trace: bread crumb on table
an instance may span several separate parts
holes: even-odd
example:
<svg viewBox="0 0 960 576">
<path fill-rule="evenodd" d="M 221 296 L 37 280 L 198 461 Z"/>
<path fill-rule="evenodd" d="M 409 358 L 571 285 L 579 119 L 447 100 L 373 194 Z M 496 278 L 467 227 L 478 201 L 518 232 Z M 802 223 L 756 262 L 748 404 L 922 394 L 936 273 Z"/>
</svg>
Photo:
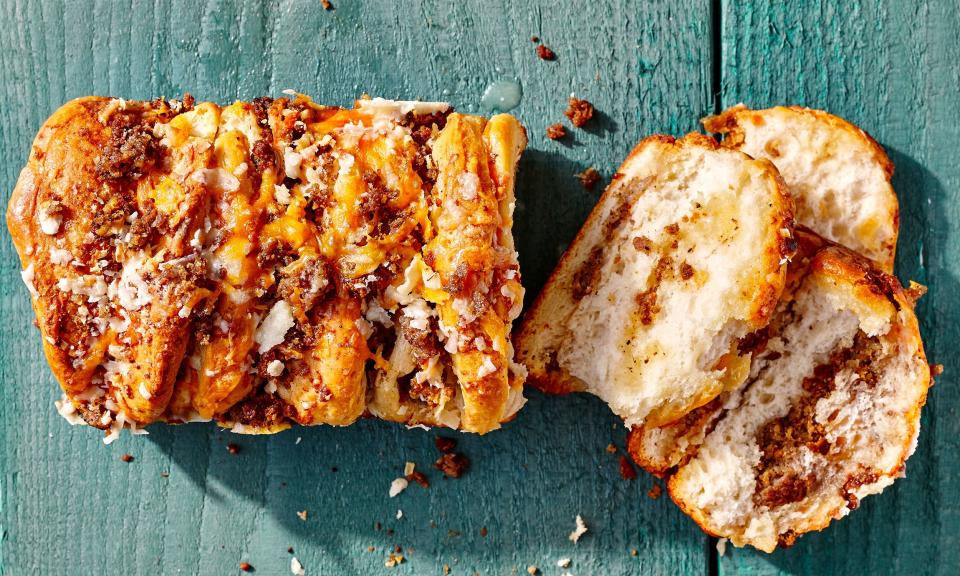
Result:
<svg viewBox="0 0 960 576">
<path fill-rule="evenodd" d="M 135 458 L 131 454 L 125 453 L 120 458 L 123 462 L 128 463 L 132 462 Z"/>
<path fill-rule="evenodd" d="M 570 558 L 562 558 L 557 561 L 557 566 L 560 568 L 564 568 L 564 569 L 568 568 L 571 564 L 571 562 L 572 562 Z"/>
<path fill-rule="evenodd" d="M 385 567 L 392 568 L 401 564 L 405 561 L 405 557 L 401 554 L 395 554 L 391 553 L 388 557 L 385 562 Z"/>
<path fill-rule="evenodd" d="M 661 496 L 662 492 L 662 488 L 659 484 L 655 484 L 647 493 L 648 497 L 652 499 L 657 499 Z"/>
<path fill-rule="evenodd" d="M 394 498 L 406 489 L 409 485 L 408 481 L 404 478 L 395 478 L 391 483 L 389 490 L 389 497 Z"/>
<path fill-rule="evenodd" d="M 543 44 L 537 45 L 536 51 L 539 58 L 545 61 L 552 61 L 556 60 L 556 55 L 550 48 Z"/>
<path fill-rule="evenodd" d="M 578 542 L 582 535 L 586 533 L 588 529 L 582 517 L 578 514 L 575 519 L 576 525 L 575 529 L 569 534 L 569 540 L 573 542 Z"/>
<path fill-rule="evenodd" d="M 296 557 L 291 557 L 290 567 L 291 573 L 295 576 L 305 576 L 306 573 L 304 568 L 300 562 Z"/>
<path fill-rule="evenodd" d="M 594 114 L 594 106 L 588 101 L 584 99 L 580 99 L 571 96 L 568 102 L 568 107 L 564 114 L 571 122 L 575 127 L 582 127 L 591 120 Z"/>
<path fill-rule="evenodd" d="M 594 167 L 589 167 L 582 172 L 575 174 L 575 176 L 580 182 L 583 187 L 588 190 L 592 190 L 600 180 L 600 174 Z"/>
<path fill-rule="evenodd" d="M 250 563 L 246 562 L 241 562 L 239 565 L 239 569 L 244 572 L 253 572 L 254 568 Z"/>
<path fill-rule="evenodd" d="M 452 438 L 437 436 L 435 439 L 435 445 L 438 450 L 443 453 L 447 453 L 451 452 L 455 449 L 456 445 L 456 440 Z"/>
<path fill-rule="evenodd" d="M 419 471 L 415 471 L 405 478 L 409 481 L 413 481 L 420 485 L 423 489 L 429 489 L 430 485 L 426 475 Z"/>
<path fill-rule="evenodd" d="M 469 461 L 463 454 L 457 453 L 445 453 L 434 463 L 434 467 L 444 473 L 448 477 L 458 479 L 469 467 Z"/>
<path fill-rule="evenodd" d="M 561 123 L 556 123 L 551 125 L 546 128 L 546 136 L 550 139 L 555 140 L 559 140 L 563 138 L 567 135 L 566 129 Z"/>
</svg>

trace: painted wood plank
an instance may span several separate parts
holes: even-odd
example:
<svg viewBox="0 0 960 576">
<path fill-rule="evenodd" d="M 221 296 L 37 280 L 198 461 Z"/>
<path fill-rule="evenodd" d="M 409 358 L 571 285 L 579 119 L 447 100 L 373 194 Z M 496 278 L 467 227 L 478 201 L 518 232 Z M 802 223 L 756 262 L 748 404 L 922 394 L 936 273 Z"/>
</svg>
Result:
<svg viewBox="0 0 960 576">
<path fill-rule="evenodd" d="M 666 498 L 648 499 L 649 477 L 629 483 L 618 477 L 618 457 L 604 451 L 608 443 L 624 444 L 624 431 L 601 403 L 587 397 L 545 398 L 531 392 L 531 402 L 515 422 L 485 437 L 456 436 L 474 468 L 460 480 L 444 480 L 430 466 L 437 456 L 431 433 L 368 420 L 346 429 L 311 428 L 268 437 L 234 437 L 211 426 L 155 427 L 147 437 L 126 437 L 105 448 L 94 430 L 69 427 L 52 409 L 58 392 L 44 360 L 10 241 L 0 241 L 0 481 L 0 572 L 11 574 L 231 574 L 246 560 L 261 574 L 289 574 L 290 546 L 310 574 L 381 573 L 389 550 L 400 545 L 407 560 L 395 574 L 439 574 L 445 562 L 458 574 L 519 574 L 535 564 L 546 574 L 559 574 L 558 558 L 570 557 L 572 574 L 705 574 L 708 541 Z M 627 0 L 569 3 L 499 0 L 382 2 L 374 0 L 334 0 L 335 10 L 323 11 L 318 0 L 287 2 L 189 2 L 184 0 L 0 1 L 0 187 L 6 200 L 41 122 L 66 99 L 91 93 L 142 99 L 191 91 L 198 97 L 224 102 L 297 88 L 326 103 L 348 104 L 363 92 L 389 97 L 451 100 L 459 110 L 478 111 L 483 89 L 496 78 L 519 78 L 526 94 L 516 112 L 528 128 L 531 144 L 521 166 L 516 234 L 529 297 L 535 294 L 599 194 L 582 190 L 572 175 L 593 164 L 608 178 L 639 136 L 655 131 L 685 132 L 711 109 L 710 4 L 705 0 L 655 3 Z M 566 145 L 545 139 L 544 127 L 560 120 L 571 91 L 593 101 L 602 114 L 589 131 L 578 131 Z M 386 490 L 410 460 L 431 477 L 430 490 L 414 486 L 391 501 Z M 531 35 L 541 36 L 559 55 L 555 63 L 537 59 Z M 567 540 L 577 514 L 583 514 L 591 530 L 577 545 Z M 227 453 L 229 441 L 241 446 L 238 456 Z M 119 459 L 126 452 L 136 457 L 129 465 Z"/>
<path fill-rule="evenodd" d="M 960 5 L 951 0 L 911 2 L 801 2 L 723 1 L 722 22 L 723 106 L 743 102 L 755 107 L 789 103 L 826 109 L 861 125 L 886 147 L 897 169 L 893 182 L 901 203 L 901 230 L 896 271 L 901 280 L 916 279 L 931 289 L 917 306 L 928 356 L 947 370 L 930 393 L 917 452 L 908 462 L 906 476 L 883 494 L 866 499 L 860 509 L 822 533 L 802 537 L 794 548 L 771 555 L 729 548 L 719 567 L 727 574 L 956 574 L 960 563 L 960 475 L 960 420 L 957 416 L 959 362 L 955 347 L 960 335 L 960 311 L 958 307 L 960 263 L 960 203 L 960 166 L 955 157 L 960 128 L 955 120 L 960 74 L 960 50 L 955 35 L 960 26 Z"/>
</svg>

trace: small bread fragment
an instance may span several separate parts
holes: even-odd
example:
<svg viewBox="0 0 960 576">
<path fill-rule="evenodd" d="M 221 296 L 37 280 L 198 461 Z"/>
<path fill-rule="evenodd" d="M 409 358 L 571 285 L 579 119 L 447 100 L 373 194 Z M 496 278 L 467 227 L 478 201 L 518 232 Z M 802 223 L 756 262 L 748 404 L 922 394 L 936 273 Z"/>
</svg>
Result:
<svg viewBox="0 0 960 576">
<path fill-rule="evenodd" d="M 705 118 L 702 122 L 708 131 L 725 135 L 723 145 L 773 162 L 783 177 L 796 206 L 796 223 L 806 226 L 821 236 L 844 245 L 877 262 L 883 271 L 892 273 L 899 226 L 898 200 L 891 185 L 893 166 L 882 147 L 867 133 L 849 122 L 827 112 L 799 107 L 775 107 L 764 110 L 751 110 L 740 104 L 717 115 Z"/>
<path fill-rule="evenodd" d="M 780 177 L 770 163 L 720 146 L 711 138 L 697 133 L 678 139 L 655 135 L 640 142 L 625 161 L 525 318 L 518 337 L 518 358 L 527 366 L 531 383 L 543 390 L 555 393 L 586 391 L 601 397 L 629 426 L 666 424 L 707 403 L 725 390 L 736 388 L 747 377 L 750 355 L 739 350 L 739 340 L 767 325 L 783 287 L 786 261 L 793 249 L 791 205 Z"/>
<path fill-rule="evenodd" d="M 857 508 L 861 499 L 881 491 L 903 473 L 905 461 L 912 453 L 918 439 L 920 414 L 931 379 L 912 306 L 919 290 L 904 291 L 894 278 L 878 270 L 872 262 L 844 248 L 823 242 L 820 248 L 795 262 L 793 291 L 782 300 L 764 341 L 757 342 L 748 382 L 669 430 L 632 434 L 629 450 L 642 465 L 669 476 L 668 488 L 674 501 L 708 533 L 729 539 L 736 546 L 750 545 L 765 551 L 792 544 L 798 535 L 823 528 Z"/>
</svg>

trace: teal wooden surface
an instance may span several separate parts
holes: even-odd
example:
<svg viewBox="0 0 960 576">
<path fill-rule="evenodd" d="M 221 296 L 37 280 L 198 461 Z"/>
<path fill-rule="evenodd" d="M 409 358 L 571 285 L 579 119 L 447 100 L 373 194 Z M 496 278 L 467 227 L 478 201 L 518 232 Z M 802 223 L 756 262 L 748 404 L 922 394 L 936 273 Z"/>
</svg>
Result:
<svg viewBox="0 0 960 576">
<path fill-rule="evenodd" d="M 89 93 L 139 98 L 190 93 L 223 102 L 296 88 L 326 103 L 348 104 L 363 92 L 386 97 L 450 100 L 459 110 L 478 111 L 483 88 L 498 78 L 519 79 L 525 94 L 516 113 L 529 129 L 531 144 L 521 164 L 516 232 L 528 297 L 535 294 L 598 196 L 581 188 L 572 175 L 593 164 L 608 178 L 636 140 L 650 132 L 684 133 L 719 105 L 796 103 L 827 108 L 860 123 L 887 146 L 896 165 L 903 228 L 897 272 L 931 286 L 919 309 L 929 354 L 948 368 L 931 394 L 919 447 L 903 480 L 824 533 L 805 536 L 795 548 L 769 555 L 731 548 L 718 559 L 711 542 L 665 498 L 647 498 L 653 479 L 622 480 L 606 444 L 622 445 L 625 433 L 603 404 L 588 397 L 546 398 L 535 393 L 515 422 L 485 437 L 455 435 L 474 465 L 461 480 L 444 480 L 428 467 L 436 457 L 431 433 L 368 420 L 347 429 L 311 428 L 260 438 L 235 437 L 210 426 L 154 427 L 148 437 L 127 437 L 105 448 L 94 430 L 69 427 L 52 409 L 59 392 L 44 361 L 10 239 L 0 242 L 0 551 L 0 573 L 10 574 L 235 574 L 244 560 L 262 574 L 290 574 L 290 546 L 309 574 L 440 574 L 444 563 L 456 574 L 523 574 L 533 564 L 545 574 L 562 574 L 556 560 L 569 556 L 571 574 L 828 574 L 957 573 L 960 565 L 960 479 L 957 362 L 960 166 L 954 158 L 960 130 L 951 113 L 960 101 L 960 51 L 955 38 L 960 22 L 956 2 L 776 2 L 604 0 L 584 3 L 519 0 L 334 1 L 335 10 L 324 12 L 318 0 L 286 2 L 0 0 L 0 190 L 8 196 L 39 125 L 64 100 Z M 543 128 L 559 120 L 571 91 L 594 102 L 602 114 L 589 131 L 575 130 L 567 145 L 546 140 Z M 430 475 L 429 491 L 413 485 L 393 500 L 386 491 L 408 460 Z M 538 60 L 529 36 L 537 35 L 557 52 L 557 62 Z M 577 545 L 567 540 L 579 513 L 591 528 Z M 401 546 L 407 562 L 390 570 L 383 563 L 393 546 Z M 227 452 L 228 441 L 242 446 L 238 456 Z"/>
</svg>

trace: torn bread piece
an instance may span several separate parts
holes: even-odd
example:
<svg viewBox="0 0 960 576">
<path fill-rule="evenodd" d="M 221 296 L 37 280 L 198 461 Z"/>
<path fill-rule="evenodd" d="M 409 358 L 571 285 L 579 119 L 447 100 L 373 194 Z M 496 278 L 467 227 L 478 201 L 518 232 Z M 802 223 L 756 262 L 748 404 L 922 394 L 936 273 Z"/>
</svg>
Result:
<svg viewBox="0 0 960 576">
<path fill-rule="evenodd" d="M 524 128 L 509 114 L 488 119 L 457 114 L 447 104 L 361 100 L 351 109 L 317 105 L 303 95 L 286 98 L 261 98 L 224 107 L 185 100 L 142 102 L 88 96 L 65 104 L 43 125 L 9 204 L 7 217 L 41 329 L 46 355 L 67 396 L 60 412 L 116 434 L 121 427 L 138 428 L 155 421 L 213 420 L 238 432 L 270 433 L 295 423 L 347 425 L 366 413 L 411 425 L 446 426 L 481 433 L 497 428 L 523 406 L 524 370 L 514 362 L 509 328 L 522 307 L 523 291 L 511 233 L 515 170 L 526 141 Z"/>
<path fill-rule="evenodd" d="M 883 271 L 892 272 L 899 226 L 899 209 L 897 197 L 891 185 L 893 166 L 882 147 L 862 129 L 832 114 L 807 108 L 778 106 L 764 110 L 751 110 L 741 104 L 702 121 L 709 132 L 725 134 L 722 145 L 743 151 L 753 157 L 767 159 L 774 163 L 784 179 L 795 204 L 797 223 L 808 227 L 821 236 L 844 245 L 877 262 Z"/>
<path fill-rule="evenodd" d="M 740 341 L 767 324 L 783 289 L 785 264 L 793 249 L 791 205 L 782 182 L 772 164 L 720 146 L 711 138 L 697 133 L 678 139 L 655 135 L 640 142 L 628 157 L 528 313 L 518 335 L 518 359 L 527 366 L 531 383 L 548 392 L 586 391 L 601 397 L 629 426 L 665 424 L 679 418 L 725 391 L 738 387 L 748 374 L 750 354 L 740 350 Z"/>
<path fill-rule="evenodd" d="M 764 342 L 757 341 L 750 377 L 743 387 L 724 396 L 716 406 L 691 419 L 690 425 L 659 438 L 647 435 L 646 459 L 659 459 L 659 467 L 670 464 L 668 487 L 672 498 L 707 532 L 741 546 L 748 544 L 765 551 L 792 544 L 798 535 L 822 528 L 856 508 L 864 497 L 881 491 L 904 473 L 904 464 L 917 445 L 920 413 L 931 379 L 912 306 L 922 290 L 916 286 L 907 291 L 868 260 L 836 245 L 826 245 L 796 262 L 793 291 L 781 303 Z M 635 455 L 642 436 L 632 436 L 629 449 Z M 649 449 L 659 441 L 659 452 Z"/>
<path fill-rule="evenodd" d="M 734 390 L 720 395 L 710 402 L 691 411 L 676 421 L 660 426 L 637 426 L 630 429 L 627 448 L 634 461 L 647 471 L 660 478 L 664 478 L 675 470 L 702 443 L 704 436 L 711 428 L 717 417 L 732 398 L 739 398 Z M 767 326 L 739 342 L 739 350 L 753 355 L 751 368 L 755 371 L 758 360 L 765 357 L 767 342 L 782 329 L 785 317 L 782 313 L 807 274 L 812 256 L 831 243 L 801 226 L 797 226 L 795 230 L 796 250 L 788 265 L 785 285 L 775 314 Z"/>
</svg>

